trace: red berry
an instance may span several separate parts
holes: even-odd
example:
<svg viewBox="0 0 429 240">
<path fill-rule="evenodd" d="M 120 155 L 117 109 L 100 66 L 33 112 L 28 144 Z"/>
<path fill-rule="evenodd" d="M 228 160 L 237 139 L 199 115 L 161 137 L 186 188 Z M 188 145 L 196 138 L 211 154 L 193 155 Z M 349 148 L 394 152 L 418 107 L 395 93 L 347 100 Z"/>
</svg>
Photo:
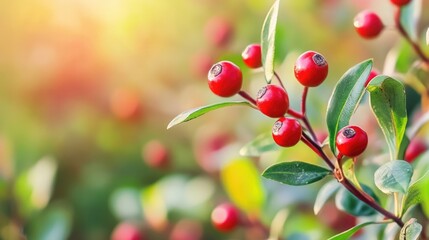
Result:
<svg viewBox="0 0 429 240">
<path fill-rule="evenodd" d="M 366 149 L 368 142 L 368 138 L 366 132 L 357 126 L 346 126 L 339 131 L 336 137 L 336 145 L 340 153 L 346 156 L 351 157 L 355 157 L 359 155 Z"/>
<path fill-rule="evenodd" d="M 124 89 L 116 89 L 111 96 L 110 101 L 110 107 L 113 114 L 117 117 L 122 120 L 136 121 L 140 119 L 142 116 L 143 109 L 140 97 L 136 92 Z"/>
<path fill-rule="evenodd" d="M 145 145 L 143 149 L 142 155 L 145 162 L 150 166 L 156 168 L 167 168 L 170 162 L 170 155 L 168 150 L 165 145 L 161 142 L 157 140 L 152 140 Z"/>
<path fill-rule="evenodd" d="M 369 84 L 372 79 L 381 74 L 380 73 L 377 69 L 372 69 L 365 83 L 365 87 Z"/>
<path fill-rule="evenodd" d="M 262 66 L 261 52 L 261 48 L 260 44 L 249 44 L 242 53 L 242 58 L 245 64 L 250 68 L 258 68 Z"/>
<path fill-rule="evenodd" d="M 123 222 L 116 226 L 112 233 L 111 238 L 111 240 L 142 240 L 144 239 L 142 234 L 138 228 L 132 224 L 131 223 Z"/>
<path fill-rule="evenodd" d="M 273 85 L 267 85 L 258 91 L 256 102 L 259 109 L 262 113 L 270 117 L 274 118 L 278 118 L 284 116 L 289 108 L 289 99 L 287 94 L 285 90 L 279 86 Z"/>
<path fill-rule="evenodd" d="M 222 17 L 218 16 L 216 16 L 209 20 L 206 25 L 204 31 L 205 29 L 205 33 L 207 40 L 217 47 L 225 47 L 230 41 L 232 37 L 234 30 L 232 24 L 226 19 Z"/>
<path fill-rule="evenodd" d="M 379 35 L 382 30 L 383 30 L 384 26 L 381 20 L 378 15 L 373 12 L 367 10 L 360 12 L 354 19 L 354 26 L 357 32 L 361 37 L 369 39 L 374 38 Z"/>
<path fill-rule="evenodd" d="M 208 74 L 208 81 L 209 87 L 213 93 L 219 96 L 224 97 L 229 97 L 234 95 L 240 91 L 242 84 L 242 73 L 239 67 L 233 63 L 228 61 L 222 61 L 213 65 L 210 70 Z"/>
<path fill-rule="evenodd" d="M 297 144 L 301 138 L 302 130 L 301 124 L 295 119 L 293 118 L 288 118 L 282 117 L 276 121 L 272 129 L 272 135 L 275 142 L 280 146 L 285 147 L 289 147 L 293 146 Z"/>
<path fill-rule="evenodd" d="M 175 225 L 170 233 L 170 235 L 169 240 L 201 240 L 202 238 L 203 233 L 201 223 L 197 221 L 193 220 L 192 220 L 183 219 L 178 222 Z"/>
<path fill-rule="evenodd" d="M 233 206 L 233 205 L 228 203 L 224 203 L 216 207 L 213 211 L 211 215 L 211 218 L 212 222 L 216 228 L 220 231 L 229 231 L 233 230 L 239 223 L 240 221 L 239 213 L 238 209 Z"/>
<path fill-rule="evenodd" d="M 410 0 L 390 0 L 392 4 L 393 4 L 397 6 L 401 7 L 405 5 L 406 5 L 412 1 Z"/>
<path fill-rule="evenodd" d="M 414 139 L 416 140 L 411 141 L 405 153 L 405 160 L 410 163 L 414 161 L 417 157 L 427 150 L 427 146 L 426 145 L 423 141 L 419 139 Z"/>
<path fill-rule="evenodd" d="M 295 76 L 299 82 L 303 85 L 307 87 L 314 87 L 319 85 L 326 79 L 328 72 L 328 64 L 324 57 L 320 54 L 316 52 L 312 51 L 307 51 L 299 56 L 295 63 L 294 70 Z"/>
</svg>

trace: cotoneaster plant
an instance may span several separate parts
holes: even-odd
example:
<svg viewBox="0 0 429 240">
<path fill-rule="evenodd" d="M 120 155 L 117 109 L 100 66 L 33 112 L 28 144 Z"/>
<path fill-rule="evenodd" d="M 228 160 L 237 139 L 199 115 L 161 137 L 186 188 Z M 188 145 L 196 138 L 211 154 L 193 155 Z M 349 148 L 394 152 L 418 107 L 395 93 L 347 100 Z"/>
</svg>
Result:
<svg viewBox="0 0 429 240">
<path fill-rule="evenodd" d="M 329 239 L 348 239 L 367 225 L 379 225 L 378 237 L 389 239 L 396 236 L 402 239 L 426 238 L 422 225 L 412 215 L 414 205 L 421 204 L 426 215 L 425 223 L 429 214 L 429 197 L 426 193 L 429 186 L 429 161 L 421 158 L 421 169 L 410 164 L 417 155 L 422 155 L 426 148 L 420 148 L 413 152 L 413 144 L 408 147 L 409 153 L 405 156 L 407 147 L 424 124 L 429 121 L 429 115 L 424 117 L 414 125 L 408 122 L 406 102 L 405 87 L 401 80 L 382 74 L 373 67 L 373 59 L 365 60 L 348 69 L 338 81 L 332 91 L 326 112 L 326 128 L 329 136 L 323 143 L 317 137 L 307 116 L 307 97 L 310 88 L 314 88 L 322 84 L 328 76 L 328 62 L 322 54 L 311 50 L 305 52 L 299 56 L 293 69 L 297 80 L 303 87 L 300 110 L 290 107 L 287 90 L 281 78 L 274 70 L 276 24 L 280 1 L 276 0 L 268 13 L 262 27 L 260 49 L 258 44 L 249 45 L 242 53 L 244 63 L 250 68 L 257 68 L 262 64 L 266 84 L 253 96 L 242 89 L 242 72 L 234 63 L 223 61 L 214 65 L 208 75 L 209 86 L 213 93 L 222 97 L 241 96 L 244 101 L 228 101 L 209 105 L 189 110 L 180 114 L 170 122 L 167 128 L 192 120 L 208 112 L 227 106 L 248 106 L 264 115 L 273 121 L 272 131 L 268 138 L 259 138 L 245 146 L 256 152 L 275 150 L 267 142 L 283 147 L 291 148 L 301 141 L 324 162 L 324 166 L 302 161 L 283 161 L 269 167 L 262 172 L 263 177 L 285 184 L 297 186 L 310 184 L 329 177 L 335 180 L 327 183 L 321 188 L 315 202 L 314 211 L 316 215 L 326 202 L 334 195 L 337 208 L 357 217 L 371 217 L 369 221 L 365 218 L 357 225 Z M 384 136 L 385 146 L 389 160 L 380 163 L 374 174 L 373 181 L 376 187 L 384 194 L 382 202 L 372 188 L 362 183 L 356 174 L 356 169 L 364 167 L 359 163 L 367 157 L 368 148 L 376 147 L 369 140 L 366 129 L 349 124 L 366 91 L 369 98 L 369 104 Z M 412 1 L 392 1 L 395 28 L 411 46 L 418 59 L 412 66 L 429 67 L 429 59 L 417 41 L 409 35 L 409 31 L 401 19 L 403 13 L 401 9 Z M 385 27 L 378 15 L 368 10 L 364 10 L 355 17 L 354 26 L 359 35 L 365 39 L 376 38 Z M 230 205 L 222 205 L 213 210 L 212 219 L 215 227 L 223 231 L 246 226 L 246 224 L 239 224 L 236 209 Z M 269 239 L 283 239 L 283 235 L 278 231 L 265 231 Z M 278 227 L 278 219 L 276 215 L 272 225 Z M 429 98 L 422 93 L 429 92 L 427 87 L 421 91 L 423 97 Z M 237 201 L 242 197 L 237 194 L 231 197 Z M 242 208 L 249 208 L 244 203 Z M 277 83 L 271 82 L 274 77 Z M 251 216 L 257 216 L 254 211 Z"/>
</svg>

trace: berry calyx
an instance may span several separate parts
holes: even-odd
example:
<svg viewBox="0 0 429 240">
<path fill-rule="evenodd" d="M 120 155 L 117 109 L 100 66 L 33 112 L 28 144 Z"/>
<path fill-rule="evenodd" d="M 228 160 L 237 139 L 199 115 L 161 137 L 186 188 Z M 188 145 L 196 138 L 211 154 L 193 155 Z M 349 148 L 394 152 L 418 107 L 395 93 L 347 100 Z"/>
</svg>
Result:
<svg viewBox="0 0 429 240">
<path fill-rule="evenodd" d="M 409 145 L 406 150 L 405 155 L 405 160 L 410 163 L 414 161 L 417 157 L 427 150 L 427 146 L 426 145 L 423 141 L 419 139 L 414 139 L 416 140 L 411 141 Z"/>
<path fill-rule="evenodd" d="M 208 76 L 208 81 L 209 87 L 213 93 L 219 96 L 224 97 L 230 97 L 234 95 L 240 91 L 242 84 L 242 73 L 239 67 L 233 63 L 228 61 L 222 61 L 213 65 L 209 71 Z"/>
<path fill-rule="evenodd" d="M 249 44 L 242 53 L 242 58 L 245 64 L 250 68 L 258 68 L 262 66 L 261 47 L 261 45 L 259 44 Z"/>
<path fill-rule="evenodd" d="M 377 14 L 373 12 L 367 10 L 360 12 L 354 19 L 354 26 L 358 34 L 362 37 L 368 39 L 374 38 L 379 35 L 382 30 L 383 30 L 384 26 L 381 20 Z"/>
<path fill-rule="evenodd" d="M 346 126 L 339 131 L 336 137 L 336 145 L 339 152 L 343 155 L 350 157 L 355 157 L 359 155 L 366 149 L 368 142 L 368 138 L 366 132 L 357 126 Z"/>
<path fill-rule="evenodd" d="M 275 118 L 279 118 L 285 115 L 289 108 L 289 99 L 286 91 L 282 88 L 276 85 L 266 85 L 258 91 L 256 102 L 257 106 L 262 113 L 270 117 Z"/>
<path fill-rule="evenodd" d="M 406 5 L 410 3 L 412 1 L 410 0 L 390 0 L 391 3 L 399 7 L 405 6 Z"/>
<path fill-rule="evenodd" d="M 294 73 L 296 78 L 303 86 L 310 87 L 315 87 L 319 85 L 326 79 L 328 72 L 328 64 L 324 57 L 321 54 L 314 51 L 307 51 L 299 56 L 295 63 L 294 69 Z"/>
<path fill-rule="evenodd" d="M 380 73 L 377 69 L 372 69 L 364 85 L 365 87 L 369 84 L 372 79 L 381 74 Z"/>
<path fill-rule="evenodd" d="M 275 142 L 280 146 L 285 147 L 289 147 L 293 146 L 297 144 L 301 138 L 302 130 L 301 124 L 295 119 L 294 118 L 290 118 L 282 117 L 275 122 L 272 129 L 272 136 Z"/>
<path fill-rule="evenodd" d="M 220 231 L 230 231 L 234 229 L 239 223 L 240 221 L 239 212 L 237 208 L 231 204 L 227 203 L 225 203 L 218 206 L 212 211 L 211 218 L 212 222 L 216 229 Z"/>
</svg>

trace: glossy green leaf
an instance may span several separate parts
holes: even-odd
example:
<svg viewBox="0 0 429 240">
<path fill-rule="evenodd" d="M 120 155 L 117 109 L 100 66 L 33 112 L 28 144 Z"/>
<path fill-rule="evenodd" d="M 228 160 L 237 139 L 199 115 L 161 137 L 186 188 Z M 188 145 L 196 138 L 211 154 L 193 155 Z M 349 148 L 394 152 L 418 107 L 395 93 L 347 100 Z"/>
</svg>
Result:
<svg viewBox="0 0 429 240">
<path fill-rule="evenodd" d="M 330 170 L 314 165 L 308 163 L 296 161 L 290 162 L 284 162 L 278 163 L 269 167 L 263 172 L 262 176 L 269 179 L 285 184 L 297 186 L 302 185 L 306 185 L 318 181 L 322 179 L 326 176 L 332 173 Z"/>
<path fill-rule="evenodd" d="M 259 172 L 253 162 L 247 158 L 239 158 L 229 161 L 221 170 L 221 180 L 224 187 L 230 198 L 234 203 L 236 205 L 244 211 L 250 214 L 260 214 L 260 212 L 265 200 L 265 195 Z"/>
<path fill-rule="evenodd" d="M 336 195 L 335 202 L 338 209 L 339 209 L 355 216 L 369 216 L 374 214 L 377 212 L 371 207 L 363 202 L 351 193 L 345 188 L 340 188 Z M 362 184 L 362 187 L 365 192 L 369 195 L 374 198 L 376 202 L 379 202 L 378 198 L 372 190 L 372 189 L 367 186 Z"/>
<path fill-rule="evenodd" d="M 405 223 L 404 227 L 401 228 L 399 239 L 402 240 L 415 240 L 419 239 L 420 233 L 422 232 L 422 228 L 421 224 L 419 224 L 415 218 L 411 218 L 410 220 Z"/>
<path fill-rule="evenodd" d="M 413 169 L 411 165 L 407 162 L 402 160 L 395 160 L 386 163 L 381 166 L 375 171 L 374 176 L 375 185 L 383 192 L 387 194 L 397 192 L 406 193 L 408 189 L 413 173 Z"/>
<path fill-rule="evenodd" d="M 363 95 L 364 91 L 364 86 L 366 79 L 367 79 L 372 68 L 373 62 L 372 60 L 367 60 L 360 63 L 349 69 L 340 79 L 336 85 L 328 103 L 327 118 L 327 122 L 329 133 L 329 144 L 332 152 L 336 153 L 335 140 L 337 132 L 343 127 L 347 126 Z"/>
<path fill-rule="evenodd" d="M 276 0 L 269 11 L 265 18 L 262 29 L 261 36 L 261 41 L 262 61 L 263 65 L 264 73 L 267 83 L 270 83 L 272 78 L 274 74 L 274 69 L 275 49 L 276 31 L 277 21 L 279 6 L 279 0 Z"/>
<path fill-rule="evenodd" d="M 319 190 L 319 191 L 316 198 L 313 209 L 315 214 L 318 214 L 324 205 L 335 192 L 339 189 L 340 185 L 337 181 L 338 180 L 333 180 L 328 182 Z"/>
<path fill-rule="evenodd" d="M 372 110 L 382 130 L 389 147 L 389 150 L 391 159 L 403 159 L 404 151 L 405 148 L 401 145 L 407 142 L 403 140 L 405 135 L 407 120 L 408 121 L 405 100 L 406 102 L 405 93 L 405 89 L 402 83 L 394 79 L 387 76 L 380 75 L 374 78 L 367 87 L 370 94 L 370 102 Z"/>
<path fill-rule="evenodd" d="M 367 222 L 355 226 L 345 231 L 334 236 L 329 238 L 328 240 L 347 240 L 351 238 L 354 234 L 362 228 L 369 225 L 378 224 L 387 224 L 383 222 Z"/>
<path fill-rule="evenodd" d="M 167 129 L 168 129 L 178 124 L 189 121 L 196 118 L 201 116 L 211 111 L 221 108 L 229 106 L 236 106 L 241 105 L 248 106 L 252 106 L 249 102 L 245 101 L 232 101 L 230 102 L 225 102 L 213 104 L 196 108 L 186 111 L 182 113 L 177 116 L 168 124 Z"/>
<path fill-rule="evenodd" d="M 39 216 L 35 225 L 31 230 L 29 239 L 40 240 L 62 240 L 69 239 L 71 229 L 72 219 L 72 213 L 68 208 L 57 206 L 54 207 L 50 207 Z"/>
<path fill-rule="evenodd" d="M 270 133 L 265 133 L 260 135 L 250 142 L 248 143 L 240 149 L 240 155 L 245 156 L 249 156 L 256 157 L 261 155 L 262 153 L 271 151 L 275 151 L 281 149 L 273 140 L 273 139 Z"/>
<path fill-rule="evenodd" d="M 418 25 L 422 10 L 422 0 L 413 0 L 408 4 L 402 7 L 401 10 L 401 16 L 400 21 L 408 35 L 414 40 L 418 40 Z"/>
<path fill-rule="evenodd" d="M 424 63 L 420 61 L 416 61 L 411 67 L 409 67 L 407 72 L 405 76 L 405 79 L 406 83 L 413 87 L 415 90 L 421 94 L 426 94 L 426 92 L 429 87 L 429 67 Z"/>
<path fill-rule="evenodd" d="M 402 214 L 403 214 L 412 206 L 421 202 L 422 202 L 422 197 L 423 191 L 427 190 L 426 189 L 425 186 L 429 184 L 429 171 L 427 171 L 425 175 L 424 175 L 419 179 L 410 185 L 406 194 L 403 199 L 402 210 Z"/>
</svg>

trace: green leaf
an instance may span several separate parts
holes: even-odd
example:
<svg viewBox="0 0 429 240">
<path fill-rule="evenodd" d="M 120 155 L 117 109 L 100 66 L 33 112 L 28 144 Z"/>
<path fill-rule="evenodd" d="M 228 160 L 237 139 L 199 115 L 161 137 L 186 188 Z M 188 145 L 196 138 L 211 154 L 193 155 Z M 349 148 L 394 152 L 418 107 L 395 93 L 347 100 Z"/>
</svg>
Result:
<svg viewBox="0 0 429 240">
<path fill-rule="evenodd" d="M 400 21 L 403 26 L 410 37 L 415 41 L 418 39 L 418 23 L 421 15 L 422 7 L 422 0 L 413 0 L 408 4 L 402 7 L 401 8 L 401 16 Z"/>
<path fill-rule="evenodd" d="M 358 188 L 361 189 L 360 183 L 359 182 L 356 176 L 356 172 L 354 169 L 354 160 L 352 159 L 348 159 L 344 161 L 342 165 L 344 176 L 350 181 Z"/>
<path fill-rule="evenodd" d="M 426 92 L 429 87 L 429 68 L 425 63 L 420 61 L 415 61 L 411 67 L 408 67 L 408 71 L 406 73 L 405 78 L 405 82 L 412 87 L 418 92 L 421 94 L 426 94 Z"/>
<path fill-rule="evenodd" d="M 261 36 L 261 42 L 262 60 L 264 71 L 264 73 L 267 83 L 270 83 L 274 73 L 275 46 L 276 30 L 278 13 L 279 5 L 279 0 L 276 0 L 269 11 L 265 18 L 262 29 Z"/>
<path fill-rule="evenodd" d="M 257 215 L 261 214 L 261 209 L 265 201 L 265 195 L 259 172 L 251 160 L 247 158 L 236 158 L 228 162 L 221 170 L 221 180 L 223 185 L 231 200 L 240 208 L 248 214 Z"/>
<path fill-rule="evenodd" d="M 306 185 L 318 181 L 322 179 L 326 176 L 332 173 L 330 170 L 314 165 L 308 163 L 296 161 L 290 162 L 284 162 L 273 165 L 269 167 L 263 172 L 262 176 L 269 179 L 285 184 L 297 186 L 302 185 Z"/>
<path fill-rule="evenodd" d="M 314 214 L 316 214 L 317 215 L 324 205 L 335 192 L 339 189 L 340 185 L 337 181 L 338 180 L 333 180 L 328 182 L 319 190 L 319 191 L 315 201 L 314 208 L 313 206 Z"/>
<path fill-rule="evenodd" d="M 351 238 L 354 234 L 362 228 L 368 225 L 379 224 L 387 224 L 383 222 L 367 222 L 355 226 L 347 230 L 332 237 L 327 240 L 347 240 Z"/>
<path fill-rule="evenodd" d="M 355 196 L 351 193 L 345 188 L 340 188 L 336 195 L 335 202 L 338 209 L 339 209 L 355 216 L 369 216 L 375 214 L 376 212 L 373 208 L 362 201 Z M 378 198 L 372 190 L 372 189 L 367 186 L 363 184 L 362 183 L 362 187 L 365 192 L 373 198 L 377 202 L 379 202 Z"/>
<path fill-rule="evenodd" d="M 370 94 L 370 102 L 372 110 L 382 130 L 388 144 L 391 159 L 403 159 L 403 150 L 401 153 L 399 149 L 405 149 L 402 145 L 405 134 L 407 121 L 407 114 L 405 100 L 406 102 L 405 93 L 405 89 L 402 83 L 394 79 L 387 76 L 380 75 L 374 78 L 367 87 Z"/>
<path fill-rule="evenodd" d="M 68 239 L 71 229 L 72 219 L 72 215 L 70 209 L 64 207 L 57 206 L 49 208 L 40 215 L 37 219 L 34 226 L 31 230 L 29 239 L 42 240 L 63 240 Z"/>
<path fill-rule="evenodd" d="M 281 149 L 278 145 L 274 142 L 270 133 L 265 133 L 260 135 L 250 142 L 248 143 L 240 149 L 240 155 L 245 156 L 257 157 L 258 156 L 265 152 L 274 151 Z"/>
<path fill-rule="evenodd" d="M 186 122 L 201 116 L 208 112 L 221 108 L 229 106 L 243 105 L 246 106 L 252 106 L 249 102 L 245 101 L 231 101 L 229 102 L 217 103 L 200 107 L 189 110 L 182 113 L 177 116 L 168 124 L 167 129 L 184 122 Z"/>
<path fill-rule="evenodd" d="M 360 63 L 349 69 L 340 79 L 336 85 L 328 103 L 327 118 L 327 122 L 329 133 L 329 144 L 332 152 L 336 153 L 335 143 L 335 139 L 338 131 L 342 128 L 348 125 L 352 115 L 356 109 L 364 93 L 364 85 L 372 68 L 373 62 L 372 60 L 367 60 Z"/>
<path fill-rule="evenodd" d="M 429 171 L 427 171 L 426 174 L 416 181 L 410 185 L 406 194 L 403 199 L 402 210 L 402 215 L 412 206 L 421 202 L 422 202 L 422 197 L 423 191 L 427 190 L 424 186 L 429 184 Z"/>
<path fill-rule="evenodd" d="M 407 162 L 402 160 L 395 160 L 384 164 L 377 169 L 374 174 L 374 178 L 375 184 L 381 191 L 387 194 L 391 193 L 396 192 L 406 193 L 408 189 L 413 173 L 413 169 L 411 165 Z"/>
<path fill-rule="evenodd" d="M 422 230 L 422 226 L 417 221 L 417 219 L 413 218 L 410 219 L 410 220 L 405 223 L 404 228 L 403 226 L 400 232 L 400 236 L 399 239 L 402 240 L 415 240 L 419 239 L 420 234 Z"/>
</svg>

